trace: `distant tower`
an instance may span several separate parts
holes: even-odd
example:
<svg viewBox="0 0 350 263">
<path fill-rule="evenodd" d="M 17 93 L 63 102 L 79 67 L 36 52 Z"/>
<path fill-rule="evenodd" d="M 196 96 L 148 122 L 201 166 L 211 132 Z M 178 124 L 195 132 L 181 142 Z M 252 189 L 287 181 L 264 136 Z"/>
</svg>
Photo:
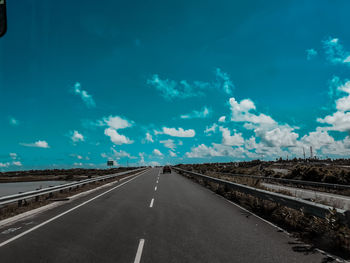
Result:
<svg viewBox="0 0 350 263">
<path fill-rule="evenodd" d="M 313 157 L 313 153 L 312 146 L 310 146 L 310 159 L 314 158 Z"/>
<path fill-rule="evenodd" d="M 305 159 L 305 150 L 303 146 L 303 151 L 304 161 Z"/>
</svg>

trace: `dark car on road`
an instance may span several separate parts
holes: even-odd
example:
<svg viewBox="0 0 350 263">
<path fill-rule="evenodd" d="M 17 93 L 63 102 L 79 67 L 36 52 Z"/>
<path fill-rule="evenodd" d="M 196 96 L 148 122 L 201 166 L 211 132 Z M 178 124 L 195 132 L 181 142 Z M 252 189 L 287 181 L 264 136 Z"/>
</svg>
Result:
<svg viewBox="0 0 350 263">
<path fill-rule="evenodd" d="M 171 169 L 170 166 L 164 166 L 163 169 L 163 174 L 167 173 L 171 173 Z"/>
</svg>

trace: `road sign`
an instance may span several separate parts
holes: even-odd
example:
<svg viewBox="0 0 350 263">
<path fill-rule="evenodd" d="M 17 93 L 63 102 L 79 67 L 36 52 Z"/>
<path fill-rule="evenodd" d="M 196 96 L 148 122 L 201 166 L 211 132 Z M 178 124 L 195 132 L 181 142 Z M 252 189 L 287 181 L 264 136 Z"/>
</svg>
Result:
<svg viewBox="0 0 350 263">
<path fill-rule="evenodd" d="M 113 166 L 114 165 L 114 161 L 113 160 L 111 161 L 107 161 L 107 166 Z"/>
</svg>

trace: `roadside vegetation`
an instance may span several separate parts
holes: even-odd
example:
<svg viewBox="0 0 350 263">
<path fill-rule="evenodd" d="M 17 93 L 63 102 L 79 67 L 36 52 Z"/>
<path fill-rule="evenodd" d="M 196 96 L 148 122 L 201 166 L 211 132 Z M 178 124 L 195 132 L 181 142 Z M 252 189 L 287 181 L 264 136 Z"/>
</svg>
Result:
<svg viewBox="0 0 350 263">
<path fill-rule="evenodd" d="M 4 172 L 0 172 L 0 183 L 15 182 L 45 181 L 57 180 L 72 181 L 77 181 L 93 177 L 98 176 L 123 172 L 132 169 L 129 167 L 117 167 L 119 168 L 101 169 L 84 169 L 80 168 L 74 169 L 56 169 L 34 170 L 20 171 Z"/>
<path fill-rule="evenodd" d="M 38 199 L 33 198 L 29 199 L 24 199 L 23 202 L 17 202 L 0 207 L 0 220 L 6 219 L 25 212 L 38 208 L 42 206 L 47 205 L 53 202 L 60 202 L 69 201 L 69 197 L 73 196 L 79 193 L 85 192 L 115 181 L 117 181 L 123 178 L 133 176 L 138 171 L 112 178 L 87 184 L 53 193 L 41 195 Z M 122 172 L 128 170 L 135 169 L 133 168 L 122 169 L 107 169 L 112 171 L 105 173 L 108 174 L 112 174 Z"/>
<path fill-rule="evenodd" d="M 258 160 L 247 162 L 216 163 L 193 164 L 182 166 L 204 173 L 212 171 L 213 172 L 238 174 L 264 176 L 269 177 L 291 179 L 338 184 L 350 184 L 350 161 L 333 161 L 321 160 L 323 161 L 295 159 L 288 161 L 284 160 L 274 161 L 276 162 L 268 161 L 266 162 Z"/>
<path fill-rule="evenodd" d="M 184 174 L 186 176 L 215 192 L 270 221 L 289 231 L 295 237 L 311 245 L 305 253 L 312 252 L 315 247 L 319 248 L 347 259 L 350 259 L 350 226 L 342 224 L 338 218 L 335 211 L 330 211 L 326 219 L 321 219 L 307 214 L 302 211 L 289 208 L 267 200 L 263 200 L 253 196 L 226 188 L 216 183 L 209 183 L 195 177 Z M 261 184 L 261 180 L 252 178 L 229 176 L 231 175 L 221 173 L 236 173 L 267 176 L 267 171 L 271 170 L 275 167 L 274 163 L 266 162 L 254 161 L 252 162 L 245 162 L 240 166 L 234 163 L 222 164 L 215 163 L 211 164 L 194 164 L 178 165 L 179 168 L 204 174 L 213 177 L 266 190 Z M 285 178 L 301 179 L 306 178 L 318 179 L 319 182 L 328 176 L 333 176 L 330 172 L 332 167 L 319 167 L 312 164 L 299 164 L 291 165 L 289 162 L 288 166 L 284 164 L 284 168 L 279 167 L 278 169 L 286 169 L 288 167 L 288 174 L 283 170 Z M 336 181 L 348 182 L 347 173 L 341 178 Z M 344 169 L 336 167 L 335 174 L 343 174 Z M 279 191 L 280 193 L 290 195 L 290 193 Z M 269 176 L 277 176 L 275 172 Z"/>
<path fill-rule="evenodd" d="M 233 174 L 240 175 L 251 175 L 265 177 L 288 179 L 325 183 L 345 185 L 350 185 L 350 161 L 342 159 L 330 161 L 332 160 L 311 160 L 296 159 L 288 161 L 280 160 L 274 162 L 270 161 L 266 162 L 258 160 L 247 162 L 215 163 L 193 164 L 187 164 L 181 165 L 184 169 L 201 173 L 207 175 L 211 175 L 217 177 L 226 176 L 227 180 L 233 181 L 242 180 L 233 178 L 238 176 L 232 176 Z M 350 195 L 350 190 L 338 189 L 333 189 L 322 187 L 307 186 L 303 185 L 302 188 L 318 191 L 328 192 L 343 195 Z M 272 182 L 275 184 L 288 184 L 280 182 Z M 293 187 L 300 187 L 302 186 L 293 185 Z"/>
</svg>

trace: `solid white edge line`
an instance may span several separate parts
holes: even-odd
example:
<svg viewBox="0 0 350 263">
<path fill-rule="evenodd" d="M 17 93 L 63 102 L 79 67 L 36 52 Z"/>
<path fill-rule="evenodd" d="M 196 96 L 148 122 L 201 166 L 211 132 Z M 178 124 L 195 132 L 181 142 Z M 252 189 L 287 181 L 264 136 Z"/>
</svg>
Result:
<svg viewBox="0 0 350 263">
<path fill-rule="evenodd" d="M 6 219 L 0 220 L 0 228 L 13 224 L 14 224 L 20 221 L 27 220 L 42 213 L 62 205 L 73 201 L 78 198 L 88 195 L 94 192 L 111 186 L 126 180 L 133 176 L 137 176 L 145 171 L 141 171 L 141 172 L 136 173 L 120 179 L 100 186 L 68 197 L 69 199 L 68 201 L 64 201 L 52 203 L 42 206 L 14 216 Z"/>
<path fill-rule="evenodd" d="M 22 232 L 22 233 L 7 240 L 1 243 L 0 242 L 0 247 L 2 247 L 11 242 L 19 238 L 24 236 L 29 233 L 53 221 L 63 216 L 92 201 L 114 190 L 115 189 L 120 187 L 130 182 L 139 177 L 145 173 L 149 171 L 150 170 L 147 170 L 135 177 L 127 181 L 108 190 L 84 202 L 60 214 L 48 220 L 47 220 L 40 224 L 26 231 Z"/>
<path fill-rule="evenodd" d="M 222 196 L 204 187 L 204 190 L 206 190 L 211 193 L 213 193 L 217 196 L 223 199 L 233 205 L 245 211 L 255 217 L 266 223 L 271 226 L 277 229 L 286 235 L 292 238 L 293 238 L 292 234 L 289 233 L 289 232 L 273 223 L 264 219 L 256 214 L 233 202 L 234 201 L 229 200 Z M 327 252 L 322 250 L 318 248 L 315 248 L 315 250 L 322 254 L 327 256 L 338 262 L 346 263 L 350 263 L 350 261 L 344 260 L 344 259 Z M 200 185 L 192 181 L 192 182 L 200 186 L 202 185 Z M 181 175 L 177 173 L 175 173 L 178 175 Z M 189 180 L 191 181 L 192 180 L 188 179 Z"/>
<path fill-rule="evenodd" d="M 153 207 L 154 199 L 153 197 L 152 199 L 149 207 L 152 208 Z"/>
<path fill-rule="evenodd" d="M 254 213 L 235 203 L 230 200 L 229 200 L 222 196 L 215 193 L 218 196 L 224 199 L 231 204 L 241 209 L 255 217 L 269 225 L 277 229 L 285 234 L 290 237 L 293 238 L 293 237 L 289 232 L 273 223 L 261 217 Z M 332 258 L 334 260 L 338 262 L 346 262 L 344 263 L 350 262 L 343 259 L 329 253 L 320 249 L 316 248 L 314 249 L 322 254 Z M 210 191 L 211 190 L 207 189 L 208 190 Z M 306 245 L 308 245 L 307 243 Z"/>
<path fill-rule="evenodd" d="M 139 263 L 141 259 L 143 248 L 145 241 L 144 239 L 140 239 L 137 251 L 135 258 L 134 263 Z"/>
</svg>

